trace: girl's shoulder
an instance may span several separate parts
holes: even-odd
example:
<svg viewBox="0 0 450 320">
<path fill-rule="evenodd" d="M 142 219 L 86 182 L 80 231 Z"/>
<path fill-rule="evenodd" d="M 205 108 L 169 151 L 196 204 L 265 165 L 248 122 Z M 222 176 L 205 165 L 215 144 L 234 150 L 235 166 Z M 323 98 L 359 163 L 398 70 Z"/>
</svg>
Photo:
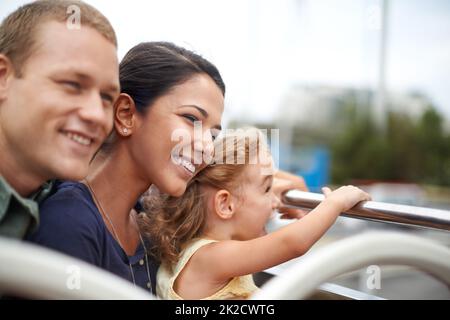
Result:
<svg viewBox="0 0 450 320">
<path fill-rule="evenodd" d="M 195 239 L 191 239 L 184 247 L 183 251 L 189 250 L 194 251 L 195 251 L 202 247 L 211 243 L 219 242 L 219 240 L 212 239 L 208 238 L 193 238 Z"/>
<path fill-rule="evenodd" d="M 216 243 L 220 241 L 212 239 L 204 238 L 195 238 L 193 239 L 192 239 L 183 246 L 183 249 L 181 253 L 180 258 L 175 268 L 175 273 L 177 273 L 182 270 L 187 263 L 199 250 L 212 243 Z"/>
</svg>

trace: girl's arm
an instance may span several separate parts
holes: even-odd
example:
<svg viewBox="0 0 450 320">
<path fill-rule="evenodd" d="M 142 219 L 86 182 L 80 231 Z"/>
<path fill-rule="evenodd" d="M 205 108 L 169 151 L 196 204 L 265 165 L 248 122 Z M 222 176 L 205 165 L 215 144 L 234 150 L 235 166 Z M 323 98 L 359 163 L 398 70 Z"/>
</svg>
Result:
<svg viewBox="0 0 450 320">
<path fill-rule="evenodd" d="M 233 277 L 259 272 L 305 254 L 311 247 L 329 228 L 334 222 L 340 213 L 349 209 L 361 201 L 370 200 L 370 196 L 362 190 L 352 186 L 344 186 L 332 192 L 327 188 L 323 189 L 326 199 L 302 219 L 265 236 L 246 241 L 227 240 L 213 243 L 202 248 L 197 252 L 195 264 L 218 281 L 229 279 Z"/>
</svg>

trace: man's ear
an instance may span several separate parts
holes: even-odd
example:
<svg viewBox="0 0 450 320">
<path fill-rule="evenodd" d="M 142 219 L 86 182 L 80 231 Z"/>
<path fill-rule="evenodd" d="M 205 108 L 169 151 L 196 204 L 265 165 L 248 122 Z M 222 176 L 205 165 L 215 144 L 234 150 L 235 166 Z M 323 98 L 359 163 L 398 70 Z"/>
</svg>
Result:
<svg viewBox="0 0 450 320">
<path fill-rule="evenodd" d="M 135 128 L 136 122 L 136 112 L 137 112 L 134 101 L 129 95 L 125 93 L 121 93 L 115 103 L 114 108 L 114 122 L 116 131 L 119 136 L 130 136 Z"/>
<path fill-rule="evenodd" d="M 233 197 L 232 197 L 231 193 L 226 190 L 220 190 L 218 191 L 217 191 L 214 197 L 214 208 L 216 213 L 220 218 L 225 219 L 229 219 L 234 215 L 235 211 L 235 205 Z"/>
<path fill-rule="evenodd" d="M 8 58 L 4 55 L 0 54 L 0 101 L 6 98 L 6 93 L 11 80 L 13 78 L 14 74 L 14 69 L 12 64 L 9 58 Z"/>
</svg>

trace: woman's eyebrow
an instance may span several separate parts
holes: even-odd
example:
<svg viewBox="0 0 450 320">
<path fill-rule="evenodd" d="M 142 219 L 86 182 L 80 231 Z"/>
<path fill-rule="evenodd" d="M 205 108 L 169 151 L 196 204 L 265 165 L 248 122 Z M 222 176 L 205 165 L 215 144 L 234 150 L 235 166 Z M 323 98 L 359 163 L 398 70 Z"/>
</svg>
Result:
<svg viewBox="0 0 450 320">
<path fill-rule="evenodd" d="M 207 111 L 204 109 L 196 105 L 183 105 L 180 107 L 193 107 L 199 111 L 205 118 L 208 118 L 209 115 Z M 217 125 L 213 126 L 214 129 L 218 129 L 220 132 L 222 129 L 221 125 Z"/>
<path fill-rule="evenodd" d="M 206 119 L 209 115 L 208 112 L 202 108 L 198 106 L 194 105 L 183 105 L 180 107 L 192 107 L 196 108 Z"/>
</svg>

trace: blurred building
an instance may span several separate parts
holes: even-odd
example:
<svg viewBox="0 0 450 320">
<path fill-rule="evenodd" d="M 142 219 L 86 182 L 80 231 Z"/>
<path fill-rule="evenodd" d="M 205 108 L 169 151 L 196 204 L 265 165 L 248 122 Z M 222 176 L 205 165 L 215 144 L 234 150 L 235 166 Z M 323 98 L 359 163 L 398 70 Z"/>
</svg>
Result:
<svg viewBox="0 0 450 320">
<path fill-rule="evenodd" d="M 308 128 L 323 128 L 329 130 L 339 127 L 339 117 L 343 110 L 347 106 L 356 106 L 357 110 L 364 112 L 370 112 L 375 93 L 373 90 L 330 86 L 319 86 L 295 86 L 287 93 L 280 108 L 283 112 L 278 113 L 277 120 L 278 123 L 290 126 L 302 126 Z M 386 102 L 389 111 L 397 112 L 406 114 L 415 119 L 419 118 L 428 107 L 432 105 L 432 101 L 422 94 L 413 92 L 409 93 L 403 92 L 390 92 L 387 96 Z"/>
</svg>

